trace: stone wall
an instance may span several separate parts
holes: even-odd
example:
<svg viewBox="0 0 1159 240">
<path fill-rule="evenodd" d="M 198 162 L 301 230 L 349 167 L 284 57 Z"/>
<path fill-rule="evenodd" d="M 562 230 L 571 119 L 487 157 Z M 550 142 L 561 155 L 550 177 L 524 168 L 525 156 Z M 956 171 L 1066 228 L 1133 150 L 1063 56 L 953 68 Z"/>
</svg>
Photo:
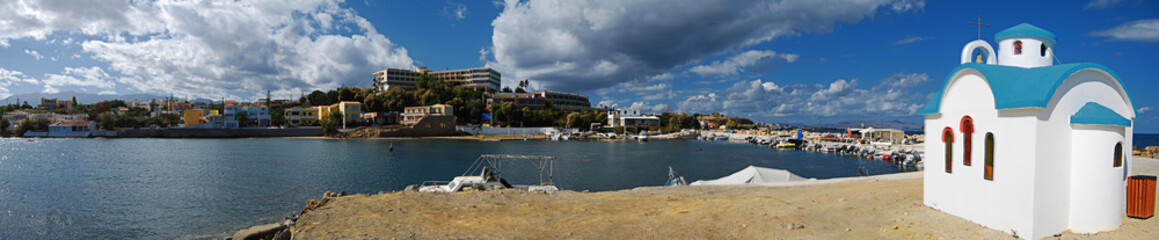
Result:
<svg viewBox="0 0 1159 240">
<path fill-rule="evenodd" d="M 397 129 L 392 131 L 387 131 L 380 133 L 379 137 L 414 137 L 437 136 L 450 136 L 457 135 L 458 133 L 455 127 L 455 122 L 456 118 L 453 116 L 427 116 L 410 128 Z"/>
<path fill-rule="evenodd" d="M 286 129 L 133 129 L 119 130 L 117 136 L 122 137 L 137 138 L 148 137 L 171 138 L 259 138 L 282 137 L 311 137 L 322 136 L 322 128 L 288 128 Z"/>
</svg>

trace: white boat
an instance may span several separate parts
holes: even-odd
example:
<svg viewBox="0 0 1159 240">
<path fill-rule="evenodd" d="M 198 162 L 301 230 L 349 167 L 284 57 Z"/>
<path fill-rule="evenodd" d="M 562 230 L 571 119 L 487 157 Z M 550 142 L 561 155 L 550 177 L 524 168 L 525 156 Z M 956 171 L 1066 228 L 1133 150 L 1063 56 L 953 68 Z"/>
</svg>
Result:
<svg viewBox="0 0 1159 240">
<path fill-rule="evenodd" d="M 474 190 L 493 190 L 513 188 L 536 192 L 555 193 L 560 189 L 553 184 L 554 163 L 555 157 L 546 156 L 505 155 L 483 154 L 460 176 L 455 177 L 450 181 L 426 181 L 418 188 L 418 192 L 430 192 L 447 193 Z M 504 160 L 527 160 L 539 170 L 539 185 L 512 185 L 502 178 L 501 169 Z M 467 175 L 473 172 L 479 172 L 479 175 Z"/>
<path fill-rule="evenodd" d="M 813 180 L 801 177 L 786 170 L 751 166 L 751 165 L 735 173 L 721 178 L 709 180 L 699 180 L 691 183 L 692 186 L 701 185 L 736 185 L 754 183 L 759 183 L 782 182 L 792 181 Z"/>
</svg>

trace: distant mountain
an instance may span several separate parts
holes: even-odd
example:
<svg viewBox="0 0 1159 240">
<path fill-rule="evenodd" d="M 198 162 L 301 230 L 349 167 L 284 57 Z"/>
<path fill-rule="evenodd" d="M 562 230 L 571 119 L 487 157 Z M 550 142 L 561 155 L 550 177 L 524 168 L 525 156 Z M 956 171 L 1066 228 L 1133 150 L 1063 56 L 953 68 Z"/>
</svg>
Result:
<svg viewBox="0 0 1159 240">
<path fill-rule="evenodd" d="M 138 100 L 138 101 L 154 99 L 161 99 L 168 98 L 168 96 L 162 96 L 147 94 L 110 95 L 104 95 L 87 93 L 67 92 L 62 92 L 60 93 L 38 93 L 16 94 L 0 101 L 0 104 L 17 103 L 18 98 L 20 102 L 27 101 L 30 105 L 35 106 L 40 103 L 41 98 L 58 98 L 64 100 L 71 100 L 74 95 L 80 104 L 90 104 L 102 101 L 115 99 L 124 100 Z"/>
</svg>

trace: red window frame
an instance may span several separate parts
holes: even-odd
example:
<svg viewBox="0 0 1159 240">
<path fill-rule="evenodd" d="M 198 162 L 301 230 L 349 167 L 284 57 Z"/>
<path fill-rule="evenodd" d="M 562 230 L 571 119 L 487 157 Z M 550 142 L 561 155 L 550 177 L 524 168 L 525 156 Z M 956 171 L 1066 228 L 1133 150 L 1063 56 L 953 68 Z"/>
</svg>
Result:
<svg viewBox="0 0 1159 240">
<path fill-rule="evenodd" d="M 971 117 L 967 115 L 962 118 L 960 122 L 960 129 L 963 134 L 963 141 L 964 151 L 963 161 L 964 165 L 969 166 L 971 165 L 972 156 L 972 134 L 974 131 L 974 121 Z"/>
<path fill-rule="evenodd" d="M 947 126 L 942 130 L 943 134 L 942 139 L 945 144 L 945 169 L 946 173 L 952 173 L 952 144 L 954 140 L 953 133 L 953 129 Z"/>
</svg>

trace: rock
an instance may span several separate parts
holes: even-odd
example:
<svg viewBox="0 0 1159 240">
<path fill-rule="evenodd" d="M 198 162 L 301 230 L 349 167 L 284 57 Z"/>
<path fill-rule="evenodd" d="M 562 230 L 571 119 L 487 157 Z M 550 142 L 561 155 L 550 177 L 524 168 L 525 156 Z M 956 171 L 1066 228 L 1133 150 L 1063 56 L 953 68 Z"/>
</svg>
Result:
<svg viewBox="0 0 1159 240">
<path fill-rule="evenodd" d="M 803 229 L 805 226 L 801 224 L 791 223 L 787 224 L 786 223 L 785 228 L 788 230 L 792 230 Z"/>
<path fill-rule="evenodd" d="M 273 223 L 270 224 L 255 226 L 236 232 L 232 237 L 232 239 L 237 240 L 247 240 L 268 239 L 272 239 L 276 235 L 282 230 L 287 227 L 280 223 Z"/>
<path fill-rule="evenodd" d="M 413 184 L 412 185 L 408 185 L 405 189 L 405 191 L 418 191 L 418 186 Z"/>
</svg>

